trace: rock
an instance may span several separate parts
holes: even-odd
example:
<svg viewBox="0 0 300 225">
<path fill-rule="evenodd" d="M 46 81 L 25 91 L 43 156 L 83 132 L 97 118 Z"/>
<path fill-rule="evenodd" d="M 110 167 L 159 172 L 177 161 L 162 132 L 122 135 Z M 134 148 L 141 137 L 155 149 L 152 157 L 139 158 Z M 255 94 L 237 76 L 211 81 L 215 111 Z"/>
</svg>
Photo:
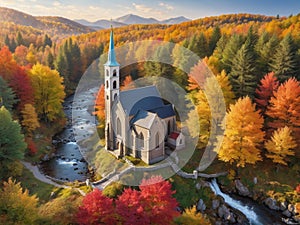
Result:
<svg viewBox="0 0 300 225">
<path fill-rule="evenodd" d="M 281 212 L 282 211 L 285 211 L 287 208 L 287 202 L 281 202 L 279 207 L 280 207 Z"/>
<path fill-rule="evenodd" d="M 230 212 L 228 208 L 223 204 L 218 208 L 218 215 L 220 218 L 224 218 L 225 219 L 230 216 Z"/>
<path fill-rule="evenodd" d="M 227 220 L 231 223 L 235 223 L 236 221 L 233 213 L 229 213 L 229 214 L 226 219 Z"/>
<path fill-rule="evenodd" d="M 216 220 L 215 225 L 223 225 L 222 221 L 217 221 Z"/>
<path fill-rule="evenodd" d="M 237 190 L 239 195 L 244 196 L 250 196 L 250 192 L 246 186 L 244 186 L 240 180 L 235 180 L 235 187 Z"/>
<path fill-rule="evenodd" d="M 275 210 L 279 210 L 279 207 L 277 205 L 277 201 L 274 199 L 270 197 L 264 200 L 264 204 L 268 206 L 270 209 Z"/>
<path fill-rule="evenodd" d="M 199 211 L 203 213 L 205 211 L 206 207 L 206 206 L 203 200 L 201 199 L 200 199 L 197 204 L 197 208 L 196 206 L 197 211 Z"/>
<path fill-rule="evenodd" d="M 285 210 L 282 214 L 287 217 L 290 218 L 292 215 L 290 211 L 289 210 Z"/>
<path fill-rule="evenodd" d="M 257 180 L 258 182 L 257 177 L 254 177 L 253 179 L 253 183 L 256 184 L 257 184 Z"/>
<path fill-rule="evenodd" d="M 294 215 L 295 215 L 295 206 L 291 204 L 289 204 L 288 207 L 288 211 Z"/>
<path fill-rule="evenodd" d="M 49 161 L 50 159 L 49 155 L 47 154 L 43 156 L 45 157 L 42 158 L 42 161 Z"/>
<path fill-rule="evenodd" d="M 300 216 L 299 215 L 297 216 L 293 216 L 293 220 L 298 224 L 300 224 Z"/>
<path fill-rule="evenodd" d="M 50 146 L 46 146 L 47 151 L 48 150 L 51 150 L 53 148 Z"/>
<path fill-rule="evenodd" d="M 213 201 L 212 199 L 212 209 L 215 210 L 220 206 L 220 201 L 218 199 L 214 199 Z"/>
<path fill-rule="evenodd" d="M 195 187 L 196 187 L 197 190 L 200 190 L 201 188 L 201 184 L 199 183 L 197 183 Z"/>
</svg>

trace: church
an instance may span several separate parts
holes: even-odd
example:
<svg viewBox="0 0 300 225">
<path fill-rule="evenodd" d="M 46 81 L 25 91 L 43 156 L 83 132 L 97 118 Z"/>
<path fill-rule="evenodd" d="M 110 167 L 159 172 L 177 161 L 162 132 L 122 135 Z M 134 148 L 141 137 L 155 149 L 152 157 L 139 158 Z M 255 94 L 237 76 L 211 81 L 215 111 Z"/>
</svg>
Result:
<svg viewBox="0 0 300 225">
<path fill-rule="evenodd" d="M 116 59 L 116 54 L 114 48 L 114 43 L 113 30 L 111 30 L 108 57 L 108 61 L 104 64 L 105 98 L 105 118 L 106 116 L 105 132 L 106 150 L 110 151 L 119 158 L 129 155 L 142 160 L 149 165 L 156 163 L 164 159 L 166 155 L 166 148 L 173 149 L 183 148 L 185 144 L 183 134 L 178 131 L 176 123 L 176 116 L 173 104 L 165 104 L 159 92 L 155 86 L 148 86 L 124 91 L 120 91 L 120 76 L 119 72 L 120 66 Z"/>
</svg>

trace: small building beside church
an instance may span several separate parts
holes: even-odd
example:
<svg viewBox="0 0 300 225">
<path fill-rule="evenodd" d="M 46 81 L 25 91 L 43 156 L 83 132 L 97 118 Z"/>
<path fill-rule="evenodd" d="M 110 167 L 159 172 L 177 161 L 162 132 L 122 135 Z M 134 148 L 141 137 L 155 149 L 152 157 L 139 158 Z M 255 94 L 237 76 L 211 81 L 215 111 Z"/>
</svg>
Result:
<svg viewBox="0 0 300 225">
<path fill-rule="evenodd" d="M 104 65 L 105 87 L 105 112 L 106 120 L 105 129 L 106 149 L 114 153 L 117 157 L 121 158 L 126 155 L 130 155 L 136 158 L 139 158 L 148 164 L 153 164 L 164 159 L 166 155 L 166 147 L 169 146 L 173 148 L 184 148 L 184 136 L 177 130 L 176 121 L 176 116 L 173 104 L 165 104 L 158 91 L 155 86 L 148 86 L 124 91 L 120 91 L 120 76 L 119 72 L 120 66 L 116 59 L 114 44 L 113 30 L 111 30 L 108 56 L 108 60 Z"/>
</svg>

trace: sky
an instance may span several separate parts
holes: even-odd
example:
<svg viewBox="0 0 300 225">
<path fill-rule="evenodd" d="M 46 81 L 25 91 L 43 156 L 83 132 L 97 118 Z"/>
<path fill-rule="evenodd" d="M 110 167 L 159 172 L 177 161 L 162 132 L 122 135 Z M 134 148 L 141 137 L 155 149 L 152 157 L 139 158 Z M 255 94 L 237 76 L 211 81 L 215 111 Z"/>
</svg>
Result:
<svg viewBox="0 0 300 225">
<path fill-rule="evenodd" d="M 11 8 L 36 16 L 60 16 L 72 19 L 85 19 L 91 21 L 95 21 L 101 19 L 113 19 L 130 13 L 145 17 L 152 17 L 161 20 L 179 16 L 184 16 L 190 19 L 194 19 L 225 14 L 236 13 L 251 13 L 255 14 L 288 16 L 292 14 L 297 15 L 300 11 L 300 0 L 251 0 L 247 1 L 243 0 L 53 0 L 0 0 L 0 6 Z"/>
</svg>

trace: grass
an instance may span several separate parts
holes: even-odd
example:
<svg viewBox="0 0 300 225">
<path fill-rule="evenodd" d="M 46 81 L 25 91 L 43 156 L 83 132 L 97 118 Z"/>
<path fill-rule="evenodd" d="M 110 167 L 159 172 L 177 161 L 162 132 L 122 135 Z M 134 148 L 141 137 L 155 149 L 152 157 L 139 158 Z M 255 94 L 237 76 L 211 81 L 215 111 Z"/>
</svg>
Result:
<svg viewBox="0 0 300 225">
<path fill-rule="evenodd" d="M 127 158 L 133 165 L 143 167 L 148 167 L 149 165 L 140 159 L 136 158 L 132 156 L 127 156 L 129 155 L 125 156 L 125 158 Z"/>
<path fill-rule="evenodd" d="M 16 178 L 17 181 L 20 182 L 23 189 L 28 189 L 30 194 L 31 195 L 32 195 L 36 194 L 40 201 L 40 203 L 44 203 L 48 201 L 50 198 L 51 192 L 53 192 L 57 193 L 61 188 L 54 187 L 53 185 L 47 184 L 36 179 L 30 171 L 24 167 L 21 176 L 17 177 Z"/>
</svg>

